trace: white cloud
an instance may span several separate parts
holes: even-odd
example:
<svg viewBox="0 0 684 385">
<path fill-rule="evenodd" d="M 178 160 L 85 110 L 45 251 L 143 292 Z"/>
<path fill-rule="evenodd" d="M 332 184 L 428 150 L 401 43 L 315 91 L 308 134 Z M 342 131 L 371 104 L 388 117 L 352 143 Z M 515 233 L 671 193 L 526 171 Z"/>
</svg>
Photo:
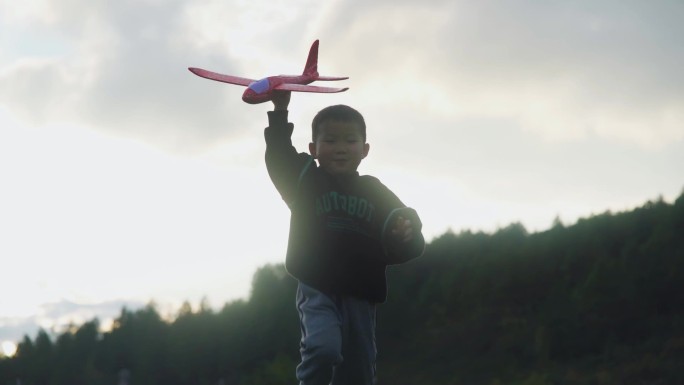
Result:
<svg viewBox="0 0 684 385">
<path fill-rule="evenodd" d="M 231 104 L 226 103 L 226 87 L 219 88 L 199 81 L 186 70 L 193 59 L 200 60 L 211 53 L 198 54 L 192 46 L 174 46 L 173 41 L 182 33 L 178 26 L 182 10 L 180 2 L 174 7 L 151 3 L 130 7 L 123 3 L 96 4 L 85 2 L 72 2 L 75 8 L 59 7 L 50 10 L 56 20 L 50 24 L 56 34 L 69 36 L 73 49 L 61 55 L 47 58 L 23 58 L 0 68 L 0 103 L 14 113 L 36 124 L 70 122 L 131 137 L 141 138 L 164 148 L 191 149 L 199 143 L 203 146 L 209 145 L 224 136 L 239 134 L 246 121 L 231 113 Z M 238 129 L 226 130 L 227 116 L 233 116 L 232 123 Z M 73 30 L 72 23 L 78 19 L 79 30 Z"/>
<path fill-rule="evenodd" d="M 184 69 L 189 66 L 204 66 L 224 72 L 257 77 L 276 71 L 298 70 L 311 40 L 322 37 L 323 68 L 350 74 L 354 101 L 371 109 L 394 106 L 409 114 L 430 114 L 454 119 L 492 117 L 514 120 L 526 129 L 552 141 L 578 140 L 590 134 L 655 148 L 683 139 L 684 81 L 677 71 L 684 54 L 675 37 L 683 32 L 677 16 L 684 14 L 681 6 L 663 1 L 646 7 L 636 2 L 613 8 L 602 3 L 566 4 L 463 2 L 394 3 L 330 2 L 320 5 L 306 0 L 268 4 L 207 2 L 201 4 L 146 2 L 131 7 L 126 3 L 91 3 L 75 0 L 65 4 L 37 2 L 30 9 L 4 5 L 28 22 L 70 38 L 71 51 L 41 62 L 22 60 L 3 68 L 0 75 L 0 99 L 14 111 L 39 122 L 60 120 L 73 121 L 145 140 L 175 150 L 203 148 L 243 133 L 246 127 L 256 125 L 250 117 L 255 109 L 237 102 L 238 89 L 197 79 Z"/>
<path fill-rule="evenodd" d="M 53 15 L 50 11 L 50 0 L 28 0 L 20 2 L 16 2 L 9 0 L 2 0 L 0 3 L 0 19 L 3 23 L 3 25 L 21 25 L 28 22 L 29 23 L 37 22 L 47 24 L 53 20 Z"/>
<path fill-rule="evenodd" d="M 383 2 L 348 4 L 338 3 L 337 12 L 331 12 L 326 26 L 330 30 L 346 30 L 339 43 L 343 48 L 339 56 L 354 75 L 351 79 L 362 80 L 362 100 L 371 106 L 393 106 L 407 113 L 440 115 L 453 119 L 474 118 L 491 118 L 512 119 L 528 130 L 552 141 L 579 140 L 590 134 L 650 148 L 659 148 L 684 137 L 684 120 L 676 111 L 684 110 L 684 80 L 679 74 L 678 65 L 684 58 L 684 51 L 673 36 L 681 35 L 684 30 L 676 15 L 684 16 L 684 8 L 669 1 L 651 4 L 631 3 L 617 7 L 595 2 L 584 4 L 513 2 L 451 2 L 447 5 L 439 2 L 391 4 Z"/>
</svg>

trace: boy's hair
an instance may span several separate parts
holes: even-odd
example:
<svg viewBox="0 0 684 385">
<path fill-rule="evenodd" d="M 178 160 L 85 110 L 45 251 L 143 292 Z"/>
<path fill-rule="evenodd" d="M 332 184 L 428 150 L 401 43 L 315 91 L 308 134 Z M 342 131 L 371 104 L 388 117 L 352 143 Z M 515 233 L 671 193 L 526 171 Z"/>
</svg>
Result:
<svg viewBox="0 0 684 385">
<path fill-rule="evenodd" d="M 332 105 L 319 111 L 313 119 L 312 124 L 312 141 L 315 142 L 320 131 L 320 126 L 327 121 L 347 122 L 358 123 L 360 133 L 365 143 L 366 140 L 366 127 L 364 118 L 358 111 L 346 105 Z"/>
</svg>

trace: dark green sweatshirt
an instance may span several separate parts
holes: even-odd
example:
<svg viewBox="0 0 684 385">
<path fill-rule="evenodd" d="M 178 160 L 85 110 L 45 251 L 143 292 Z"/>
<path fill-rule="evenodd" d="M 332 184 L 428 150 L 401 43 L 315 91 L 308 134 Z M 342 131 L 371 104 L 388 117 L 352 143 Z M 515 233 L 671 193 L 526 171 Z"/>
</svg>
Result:
<svg viewBox="0 0 684 385">
<path fill-rule="evenodd" d="M 271 179 L 291 211 L 290 228 L 286 260 L 286 270 L 296 279 L 323 292 L 358 297 L 374 302 L 385 302 L 387 294 L 385 270 L 387 265 L 402 263 L 421 255 L 426 247 L 421 230 L 422 224 L 415 210 L 407 207 L 385 186 L 377 179 L 368 175 L 333 176 L 318 167 L 311 155 L 297 152 L 291 141 L 293 124 L 287 122 L 287 111 L 272 111 L 268 113 L 269 125 L 265 130 L 266 150 L 266 165 Z M 399 216 L 409 219 L 413 225 L 414 239 L 407 243 L 391 236 L 391 229 Z"/>
</svg>

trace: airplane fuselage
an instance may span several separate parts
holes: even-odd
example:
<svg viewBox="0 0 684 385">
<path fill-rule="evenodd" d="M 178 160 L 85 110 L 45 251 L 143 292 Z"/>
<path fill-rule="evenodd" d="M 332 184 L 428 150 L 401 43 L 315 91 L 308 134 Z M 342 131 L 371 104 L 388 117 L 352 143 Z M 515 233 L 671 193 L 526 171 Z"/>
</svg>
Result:
<svg viewBox="0 0 684 385">
<path fill-rule="evenodd" d="M 306 85 L 311 83 L 316 80 L 316 77 L 307 75 L 278 75 L 264 78 L 251 83 L 244 92 L 242 96 L 243 101 L 250 104 L 257 104 L 269 101 L 271 99 L 276 87 L 282 84 L 297 84 Z"/>
</svg>

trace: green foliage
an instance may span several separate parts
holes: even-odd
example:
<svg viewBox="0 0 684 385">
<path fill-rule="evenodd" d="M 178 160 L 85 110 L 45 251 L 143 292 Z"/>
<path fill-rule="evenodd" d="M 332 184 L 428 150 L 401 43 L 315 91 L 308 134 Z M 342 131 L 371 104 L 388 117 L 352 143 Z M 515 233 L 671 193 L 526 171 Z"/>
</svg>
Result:
<svg viewBox="0 0 684 385">
<path fill-rule="evenodd" d="M 258 367 L 246 376 L 240 385 L 290 385 L 293 381 L 293 369 L 296 365 L 296 361 L 292 357 L 281 354 L 274 358 L 273 360 Z"/>
<path fill-rule="evenodd" d="M 380 306 L 378 316 L 379 384 L 436 384 L 515 385 L 684 383 L 684 216 L 684 194 L 671 204 L 658 200 L 626 213 L 603 213 L 567 226 L 557 219 L 548 231 L 529 234 L 521 224 L 512 224 L 492 234 L 450 231 L 431 241 L 423 258 L 388 269 L 390 294 L 388 302 Z M 97 319 L 53 337 L 41 330 L 34 339 L 25 336 L 13 358 L 0 359 L 0 385 L 15 384 L 18 377 L 23 385 L 115 384 L 122 369 L 131 371 L 131 385 L 178 384 L 272 385 L 293 383 L 298 356 L 299 328 L 294 302 L 296 282 L 287 275 L 282 265 L 261 267 L 254 275 L 250 300 L 230 302 L 217 312 L 204 301 L 197 311 L 188 303 L 184 304 L 173 321 L 162 320 L 153 304 L 134 312 L 123 308 L 111 332 L 100 334 Z"/>
</svg>

